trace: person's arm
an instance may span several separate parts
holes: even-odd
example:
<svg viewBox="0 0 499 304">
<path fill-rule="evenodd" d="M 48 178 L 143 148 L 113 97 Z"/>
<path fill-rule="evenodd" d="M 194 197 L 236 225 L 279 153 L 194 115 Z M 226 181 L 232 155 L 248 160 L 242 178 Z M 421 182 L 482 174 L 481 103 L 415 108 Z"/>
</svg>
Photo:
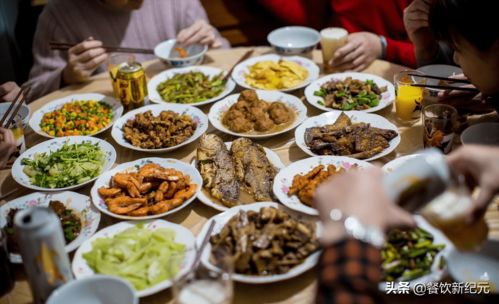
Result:
<svg viewBox="0 0 499 304">
<path fill-rule="evenodd" d="M 330 0 L 258 0 L 259 3 L 282 22 L 293 25 L 310 26 L 319 29 L 326 26 L 331 16 L 331 7 Z"/>
<path fill-rule="evenodd" d="M 388 61 L 393 62 L 404 65 L 411 68 L 416 68 L 417 64 L 414 50 L 414 46 L 411 42 L 405 41 L 400 41 L 392 39 L 388 37 L 385 37 L 387 43 L 386 48 L 386 54 L 384 59 Z"/>
</svg>

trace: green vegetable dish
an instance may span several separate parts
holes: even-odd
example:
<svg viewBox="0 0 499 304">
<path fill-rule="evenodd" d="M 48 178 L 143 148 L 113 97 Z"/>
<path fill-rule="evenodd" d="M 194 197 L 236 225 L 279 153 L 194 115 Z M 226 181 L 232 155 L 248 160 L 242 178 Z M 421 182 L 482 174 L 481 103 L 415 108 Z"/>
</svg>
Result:
<svg viewBox="0 0 499 304">
<path fill-rule="evenodd" d="M 134 286 L 136 290 L 142 290 L 153 286 L 163 281 L 174 277 L 178 272 L 185 253 L 185 244 L 175 243 L 175 232 L 167 228 L 158 228 L 152 231 L 144 227 L 143 224 L 139 224 L 108 238 L 98 238 L 93 242 L 91 251 L 83 254 L 83 257 L 91 269 L 97 273 L 118 276 L 128 281 Z"/>
<path fill-rule="evenodd" d="M 171 78 L 161 83 L 157 87 L 157 91 L 164 101 L 168 102 L 186 104 L 198 103 L 215 97 L 224 92 L 225 84 L 223 80 L 224 75 L 221 73 L 215 76 L 211 77 L 199 72 L 191 72 L 180 74 L 176 74 Z"/>
<path fill-rule="evenodd" d="M 390 231 L 387 236 L 387 240 L 381 252 L 382 261 L 383 281 L 391 282 L 394 281 L 407 281 L 415 279 L 430 273 L 436 256 L 439 252 L 445 248 L 445 244 L 433 244 L 433 236 L 428 232 L 420 228 L 408 231 L 394 230 Z M 439 262 L 438 268 L 443 268 L 443 256 Z"/>
<path fill-rule="evenodd" d="M 63 147 L 53 152 L 35 153 L 33 159 L 23 158 L 20 164 L 24 165 L 23 172 L 28 175 L 32 184 L 44 188 L 62 188 L 81 184 L 88 181 L 97 176 L 102 172 L 105 159 L 105 155 L 98 145 L 87 142 L 76 144 L 69 144 L 66 142 Z"/>
<path fill-rule="evenodd" d="M 387 90 L 386 86 L 381 88 L 372 80 L 361 81 L 348 77 L 343 80 L 332 80 L 322 84 L 319 90 L 314 92 L 314 95 L 323 98 L 323 100 L 318 101 L 319 104 L 326 107 L 334 109 L 346 111 L 351 110 L 364 110 L 378 106 L 381 99 L 381 94 Z"/>
</svg>

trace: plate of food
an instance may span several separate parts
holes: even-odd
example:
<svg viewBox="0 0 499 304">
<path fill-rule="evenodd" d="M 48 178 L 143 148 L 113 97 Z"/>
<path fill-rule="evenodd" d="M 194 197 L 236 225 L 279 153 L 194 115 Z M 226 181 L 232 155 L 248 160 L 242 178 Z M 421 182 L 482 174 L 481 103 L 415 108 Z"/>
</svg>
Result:
<svg viewBox="0 0 499 304">
<path fill-rule="evenodd" d="M 188 104 L 198 106 L 211 103 L 224 97 L 231 93 L 235 87 L 235 83 L 229 78 L 225 84 L 223 80 L 226 72 L 218 68 L 202 66 L 193 66 L 191 67 L 170 69 L 162 72 L 153 77 L 148 83 L 149 100 L 154 103 L 173 103 Z"/>
<path fill-rule="evenodd" d="M 308 102 L 313 106 L 324 111 L 348 111 L 353 110 L 367 112 L 374 112 L 382 109 L 392 104 L 395 99 L 395 90 L 393 84 L 386 80 L 378 76 L 365 73 L 346 72 L 344 73 L 335 73 L 321 78 L 311 83 L 305 90 L 305 95 Z"/>
<path fill-rule="evenodd" d="M 98 176 L 112 167 L 116 159 L 116 150 L 107 142 L 98 138 L 86 136 L 71 136 L 62 138 L 55 138 L 41 143 L 27 150 L 17 158 L 12 167 L 12 175 L 15 181 L 24 187 L 39 191 L 61 191 L 80 188 L 94 181 Z"/>
<path fill-rule="evenodd" d="M 315 192 L 318 186 L 330 178 L 339 175 L 348 170 L 372 167 L 368 162 L 347 157 L 335 156 L 317 156 L 301 160 L 293 163 L 280 171 L 275 177 L 273 185 L 273 192 L 279 201 L 287 207 L 296 211 L 310 215 L 318 215 L 317 210 L 312 205 Z"/>
<path fill-rule="evenodd" d="M 386 282 L 394 282 L 396 286 L 400 282 L 409 282 L 409 287 L 413 288 L 418 285 L 441 281 L 447 275 L 447 269 L 446 262 L 450 253 L 454 247 L 450 241 L 437 229 L 430 225 L 423 217 L 416 215 L 415 218 L 417 227 L 411 230 L 392 230 L 387 233 L 385 243 L 381 251 L 381 260 L 382 279 L 379 285 L 379 291 L 386 292 Z"/>
<path fill-rule="evenodd" d="M 274 54 L 270 54 L 261 56 L 250 58 L 236 65 L 232 73 L 232 77 L 236 83 L 242 87 L 249 89 L 255 89 L 279 91 L 283 92 L 296 90 L 304 87 L 319 77 L 319 67 L 312 61 L 303 57 L 297 56 L 287 56 L 285 57 Z"/>
<path fill-rule="evenodd" d="M 197 237 L 197 243 L 200 244 L 204 238 L 212 221 L 216 221 L 209 241 L 201 255 L 201 263 L 210 270 L 217 271 L 216 262 L 217 257 L 227 258 L 227 254 L 234 259 L 234 272 L 232 276 L 233 281 L 254 284 L 264 284 L 287 280 L 298 276 L 316 265 L 320 254 L 318 238 L 321 234 L 321 227 L 315 219 L 296 213 L 274 202 L 262 202 L 232 208 L 209 219 Z M 248 258 L 248 251 L 242 253 L 241 248 L 252 248 L 251 254 Z M 271 243 L 266 236 L 267 233 L 272 233 L 273 237 Z M 246 234 L 251 234 L 252 238 L 237 237 Z M 293 230 L 289 227 L 301 227 Z M 248 242 L 244 244 L 240 242 Z"/>
<path fill-rule="evenodd" d="M 117 276 L 132 284 L 138 297 L 143 297 L 154 294 L 172 286 L 172 279 L 185 275 L 191 268 L 195 258 L 195 238 L 189 230 L 180 225 L 161 220 L 153 220 L 139 223 L 135 222 L 121 222 L 98 231 L 95 235 L 83 243 L 76 252 L 72 264 L 72 270 L 77 280 L 98 274 Z"/>
<path fill-rule="evenodd" d="M 203 188 L 198 197 L 201 202 L 219 211 L 224 211 L 234 206 L 256 202 L 273 200 L 272 186 L 276 173 L 285 166 L 276 153 L 246 138 L 240 138 L 232 142 L 224 143 L 222 139 L 214 134 L 202 135 L 193 164 L 200 173 L 203 180 Z"/>
<path fill-rule="evenodd" d="M 0 229 L 4 230 L 7 237 L 10 261 L 13 263 L 22 263 L 19 247 L 14 236 L 14 217 L 17 212 L 24 209 L 35 207 L 48 207 L 54 211 L 60 220 L 66 244 L 65 248 L 66 252 L 70 252 L 74 250 L 93 235 L 97 229 L 99 224 L 101 215 L 92 205 L 89 197 L 81 194 L 69 191 L 55 193 L 44 193 L 36 192 L 10 201 L 0 207 Z"/>
<path fill-rule="evenodd" d="M 385 164 L 382 169 L 384 173 L 389 173 L 393 171 L 403 164 L 418 156 L 420 154 L 409 154 L 411 155 L 406 155 L 398 157 Z"/>
<path fill-rule="evenodd" d="M 211 108 L 208 116 L 211 123 L 215 128 L 225 133 L 236 136 L 252 138 L 266 138 L 287 132 L 295 128 L 307 118 L 307 109 L 298 97 L 276 91 L 249 90 L 243 90 L 240 94 L 233 94 L 214 104 Z"/>
<path fill-rule="evenodd" d="M 151 152 L 158 153 L 170 151 L 186 145 L 194 141 L 207 131 L 208 127 L 208 118 L 202 111 L 195 107 L 178 104 L 158 104 L 145 106 L 129 112 L 119 119 L 114 125 L 111 134 L 114 140 L 120 145 L 126 148 L 143 152 Z"/>
<path fill-rule="evenodd" d="M 67 96 L 48 103 L 38 110 L 34 112 L 29 122 L 30 127 L 38 134 L 44 137 L 51 138 L 70 136 L 87 136 L 96 135 L 105 131 L 111 127 L 114 123 L 123 113 L 123 107 L 121 103 L 110 97 L 96 93 L 87 93 Z"/>
<path fill-rule="evenodd" d="M 130 220 L 141 220 L 158 218 L 179 211 L 192 202 L 198 195 L 201 190 L 203 181 L 198 171 L 190 165 L 175 159 L 159 158 L 145 158 L 121 164 L 112 169 L 105 172 L 97 179 L 91 190 L 91 195 L 94 205 L 103 213 L 116 218 Z"/>
<path fill-rule="evenodd" d="M 381 116 L 373 114 L 357 111 L 340 112 L 334 111 L 309 118 L 302 123 L 295 131 L 295 140 L 298 147 L 311 156 L 330 155 L 343 156 L 370 161 L 380 158 L 392 152 L 400 143 L 400 137 L 397 127 Z"/>
</svg>

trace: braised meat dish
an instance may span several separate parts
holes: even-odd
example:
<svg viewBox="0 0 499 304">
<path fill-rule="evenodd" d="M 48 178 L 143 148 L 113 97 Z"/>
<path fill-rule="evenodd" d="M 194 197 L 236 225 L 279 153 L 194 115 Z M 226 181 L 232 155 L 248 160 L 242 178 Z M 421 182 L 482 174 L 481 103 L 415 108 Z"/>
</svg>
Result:
<svg viewBox="0 0 499 304">
<path fill-rule="evenodd" d="M 124 138 L 134 146 L 145 149 L 156 149 L 172 147 L 181 144 L 193 135 L 197 127 L 197 125 L 189 115 L 184 115 L 171 111 L 163 111 L 157 116 L 153 115 L 151 111 L 137 114 L 134 118 L 127 121 L 123 128 Z"/>
<path fill-rule="evenodd" d="M 212 246 L 212 257 L 215 263 L 228 255 L 233 257 L 234 263 L 234 271 L 239 274 L 265 276 L 286 273 L 296 266 L 301 264 L 305 259 L 318 250 L 319 245 L 314 224 L 293 218 L 285 211 L 272 207 L 265 207 L 257 211 L 241 211 L 229 220 L 219 233 L 209 238 Z"/>
<path fill-rule="evenodd" d="M 222 119 L 222 123 L 232 131 L 238 133 L 256 132 L 267 133 L 272 132 L 277 128 L 291 124 L 294 121 L 295 115 L 294 111 L 281 102 L 267 102 L 258 98 L 257 93 L 253 90 L 243 90 L 240 95 L 237 102 L 225 113 Z"/>
<path fill-rule="evenodd" d="M 366 123 L 353 123 L 347 115 L 342 112 L 334 124 L 317 127 L 308 128 L 305 132 L 305 143 L 315 154 L 322 155 L 328 155 L 347 156 L 359 159 L 366 159 L 380 153 L 390 146 L 390 141 L 398 136 L 398 133 L 394 130 L 375 128 Z"/>
</svg>

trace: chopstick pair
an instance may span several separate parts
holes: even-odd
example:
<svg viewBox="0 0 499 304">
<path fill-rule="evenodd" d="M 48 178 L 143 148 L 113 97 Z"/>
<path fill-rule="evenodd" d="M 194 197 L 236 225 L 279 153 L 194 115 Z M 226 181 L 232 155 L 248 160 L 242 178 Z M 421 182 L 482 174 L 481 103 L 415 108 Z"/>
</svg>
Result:
<svg viewBox="0 0 499 304">
<path fill-rule="evenodd" d="M 478 88 L 462 87 L 455 86 L 439 85 L 416 84 L 411 84 L 411 86 L 435 89 L 452 90 L 464 91 L 473 92 L 479 92 Z M 406 74 L 409 76 L 433 79 L 456 83 L 471 84 L 470 80 L 464 79 L 458 79 L 436 76 L 422 74 L 424 75 L 416 74 Z"/>
<path fill-rule="evenodd" d="M 233 71 L 236 66 L 243 61 L 251 57 L 254 51 L 254 49 L 250 49 L 252 50 L 249 50 L 234 64 L 225 76 L 222 81 L 225 83 L 230 78 Z"/>
<path fill-rule="evenodd" d="M 126 53 L 131 53 L 150 54 L 154 54 L 154 50 L 150 49 L 134 48 L 119 47 L 111 46 L 100 46 L 103 48 L 108 52 L 113 53 L 113 52 Z M 67 50 L 71 48 L 77 44 L 68 43 L 64 42 L 51 41 L 50 43 L 49 41 L 50 48 L 53 50 Z"/>
<path fill-rule="evenodd" d="M 7 110 L 4 114 L 0 121 L 0 127 L 7 128 L 11 127 L 10 126 L 13 122 L 25 100 L 27 95 L 29 92 L 30 88 L 25 89 L 21 87 L 13 102 L 10 105 Z M 13 111 L 11 115 L 11 113 L 12 109 Z"/>
</svg>

